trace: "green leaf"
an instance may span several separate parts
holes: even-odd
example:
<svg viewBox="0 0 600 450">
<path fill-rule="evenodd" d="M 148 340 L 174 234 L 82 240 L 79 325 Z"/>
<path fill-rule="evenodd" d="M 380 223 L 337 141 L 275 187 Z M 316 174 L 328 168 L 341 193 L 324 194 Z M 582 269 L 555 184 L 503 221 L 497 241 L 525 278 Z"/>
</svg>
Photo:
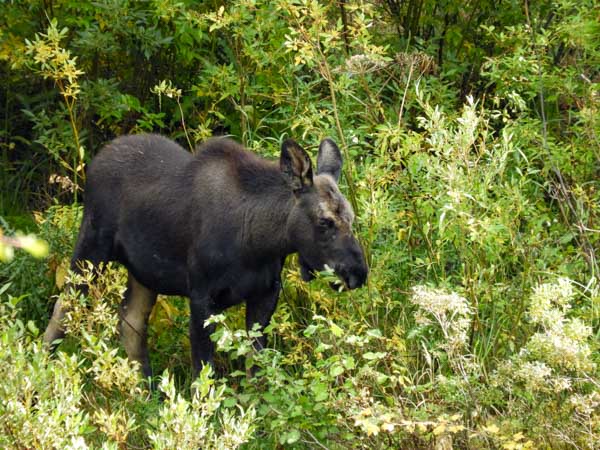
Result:
<svg viewBox="0 0 600 450">
<path fill-rule="evenodd" d="M 315 352 L 320 353 L 324 351 L 328 350 L 332 348 L 332 345 L 321 342 L 317 347 L 316 346 Z"/>
<path fill-rule="evenodd" d="M 236 405 L 237 403 L 237 399 L 234 397 L 229 397 L 223 400 L 223 406 L 227 408 L 230 408 Z"/>
<path fill-rule="evenodd" d="M 299 440 L 301 436 L 300 432 L 297 430 L 293 430 L 289 432 L 281 435 L 280 442 L 282 444 L 293 444 Z"/>
<path fill-rule="evenodd" d="M 34 337 L 37 337 L 39 334 L 39 330 L 38 328 L 33 321 L 31 321 L 31 320 L 27 322 L 27 327 L 28 329 Z"/>
<path fill-rule="evenodd" d="M 306 328 L 303 333 L 305 337 L 309 337 L 313 335 L 316 331 L 318 329 L 318 325 L 314 324 L 312 324 L 307 327 Z"/>
<path fill-rule="evenodd" d="M 330 376 L 335 377 L 336 377 L 342 374 L 344 371 L 345 370 L 343 366 L 339 364 L 335 364 L 331 366 L 329 372 Z"/>
<path fill-rule="evenodd" d="M 384 358 L 387 354 L 386 352 L 368 352 L 363 355 L 364 360 L 365 359 L 370 360 L 379 360 Z"/>
<path fill-rule="evenodd" d="M 355 360 L 352 356 L 348 356 L 343 359 L 343 364 L 346 369 L 354 369 L 356 365 Z"/>
<path fill-rule="evenodd" d="M 316 383 L 312 385 L 311 384 L 311 389 L 314 394 L 314 400 L 318 402 L 319 402 L 323 401 L 327 399 L 329 395 L 328 390 L 328 386 L 324 383 Z"/>
<path fill-rule="evenodd" d="M 0 287 L 0 296 L 4 294 L 10 287 L 12 283 L 10 282 L 8 282 L 1 286 Z"/>
</svg>

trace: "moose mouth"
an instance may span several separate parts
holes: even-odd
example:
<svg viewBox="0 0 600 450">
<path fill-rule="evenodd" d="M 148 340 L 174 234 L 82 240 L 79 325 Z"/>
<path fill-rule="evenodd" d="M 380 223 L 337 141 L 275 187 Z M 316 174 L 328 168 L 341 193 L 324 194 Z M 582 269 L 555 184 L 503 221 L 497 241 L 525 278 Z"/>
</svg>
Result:
<svg viewBox="0 0 600 450">
<path fill-rule="evenodd" d="M 334 272 L 343 284 L 334 281 L 329 284 L 332 289 L 337 291 L 347 289 L 351 290 L 363 286 L 366 280 L 366 275 L 354 273 L 354 271 L 342 268 L 341 270 L 334 266 Z M 313 280 L 315 277 L 315 273 L 321 271 L 312 267 L 301 257 L 299 257 L 299 261 L 302 279 L 307 282 Z"/>
</svg>

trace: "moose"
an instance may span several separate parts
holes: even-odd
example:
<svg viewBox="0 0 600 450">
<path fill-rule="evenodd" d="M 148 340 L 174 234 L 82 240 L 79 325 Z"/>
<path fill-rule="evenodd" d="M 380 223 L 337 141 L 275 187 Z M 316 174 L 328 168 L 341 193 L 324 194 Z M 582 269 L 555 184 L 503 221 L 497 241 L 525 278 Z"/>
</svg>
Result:
<svg viewBox="0 0 600 450">
<path fill-rule="evenodd" d="M 153 133 L 120 137 L 105 145 L 88 166 L 83 218 L 71 263 L 72 271 L 81 270 L 81 261 L 88 260 L 96 267 L 110 261 L 117 261 L 128 269 L 127 288 L 120 309 L 120 335 L 128 357 L 140 363 L 144 377 L 152 376 L 146 340 L 148 319 L 158 294 L 189 297 L 191 314 L 189 329 L 194 376 L 198 374 L 204 364 L 212 364 L 214 347 L 210 337 L 215 325 L 204 326 L 207 318 L 233 305 L 246 301 L 246 326 L 250 329 L 256 324 L 263 328 L 268 324 L 276 307 L 281 287 L 281 272 L 287 255 L 297 253 L 303 280 L 308 281 L 327 264 L 350 290 L 366 283 L 368 270 L 363 251 L 352 232 L 353 210 L 337 186 L 342 166 L 342 155 L 334 141 L 326 138 L 320 143 L 315 174 L 308 153 L 290 138 L 282 143 L 279 164 L 263 159 L 229 138 L 213 138 L 198 147 L 193 155 L 171 140 Z M 67 308 L 57 301 L 43 340 L 50 347 L 65 334 L 61 322 Z M 260 337 L 253 344 L 258 350 L 266 345 L 266 337 Z"/>
</svg>

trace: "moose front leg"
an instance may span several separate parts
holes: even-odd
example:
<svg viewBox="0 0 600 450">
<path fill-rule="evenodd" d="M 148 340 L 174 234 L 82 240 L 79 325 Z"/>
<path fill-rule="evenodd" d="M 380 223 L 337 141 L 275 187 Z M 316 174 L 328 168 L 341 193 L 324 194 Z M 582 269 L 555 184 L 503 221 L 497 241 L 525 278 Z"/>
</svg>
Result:
<svg viewBox="0 0 600 450">
<path fill-rule="evenodd" d="M 212 298 L 204 291 L 193 291 L 190 297 L 190 308 L 191 312 L 190 323 L 190 338 L 193 373 L 194 378 L 196 378 L 205 364 L 213 365 L 214 343 L 210 340 L 210 336 L 215 330 L 215 325 L 212 324 L 205 327 L 205 321 L 215 312 L 212 306 Z"/>
<path fill-rule="evenodd" d="M 252 330 L 255 324 L 259 325 L 259 331 L 263 331 L 266 326 L 268 325 L 276 307 L 281 289 L 281 282 L 278 278 L 273 284 L 272 289 L 265 295 L 249 300 L 246 305 L 246 326 L 248 331 Z M 266 347 L 266 337 L 264 334 L 255 339 L 253 343 L 255 350 L 259 351 Z"/>
</svg>

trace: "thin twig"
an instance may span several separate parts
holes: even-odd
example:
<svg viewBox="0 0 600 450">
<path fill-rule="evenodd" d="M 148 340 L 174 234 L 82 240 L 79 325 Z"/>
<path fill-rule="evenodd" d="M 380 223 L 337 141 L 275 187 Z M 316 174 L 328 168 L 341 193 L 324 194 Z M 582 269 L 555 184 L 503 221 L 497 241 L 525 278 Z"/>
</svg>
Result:
<svg viewBox="0 0 600 450">
<path fill-rule="evenodd" d="M 179 98 L 176 99 L 180 111 L 181 117 L 181 121 L 186 139 L 191 152 L 193 153 L 194 149 L 189 137 L 189 136 L 185 122 L 183 110 L 181 104 L 179 100 Z"/>
<path fill-rule="evenodd" d="M 400 109 L 398 115 L 398 127 L 402 126 L 401 125 L 404 107 L 407 94 L 409 88 L 412 75 L 414 68 L 414 60 L 411 60 L 411 65 L 410 65 L 408 77 L 403 95 L 401 104 Z"/>
</svg>

